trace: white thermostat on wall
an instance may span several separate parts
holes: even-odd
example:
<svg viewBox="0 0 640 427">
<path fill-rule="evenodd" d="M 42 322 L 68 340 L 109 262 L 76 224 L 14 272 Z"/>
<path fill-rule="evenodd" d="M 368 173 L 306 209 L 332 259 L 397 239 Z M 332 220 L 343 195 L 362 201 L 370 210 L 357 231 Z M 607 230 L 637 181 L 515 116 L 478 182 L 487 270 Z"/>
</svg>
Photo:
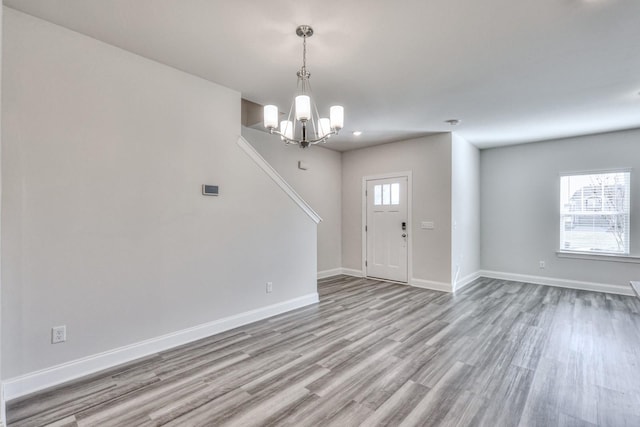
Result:
<svg viewBox="0 0 640 427">
<path fill-rule="evenodd" d="M 217 185 L 211 185 L 203 184 L 202 187 L 202 193 L 203 195 L 212 196 L 218 196 L 219 194 L 219 189 Z"/>
</svg>

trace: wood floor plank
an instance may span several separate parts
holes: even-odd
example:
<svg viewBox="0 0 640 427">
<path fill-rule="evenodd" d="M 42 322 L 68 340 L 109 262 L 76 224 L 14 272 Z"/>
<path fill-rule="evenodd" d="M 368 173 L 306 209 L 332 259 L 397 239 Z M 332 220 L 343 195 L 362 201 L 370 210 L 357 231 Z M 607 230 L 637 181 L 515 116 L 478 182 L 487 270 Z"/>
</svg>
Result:
<svg viewBox="0 0 640 427">
<path fill-rule="evenodd" d="M 370 427 L 379 426 L 396 426 L 406 418 L 423 399 L 430 389 L 410 380 L 406 382 L 381 405 L 367 419 L 363 421 L 362 426 Z"/>
<path fill-rule="evenodd" d="M 518 425 L 525 407 L 529 394 L 534 375 L 534 371 L 513 365 L 511 365 L 503 372 L 501 384 L 492 395 L 487 407 L 483 410 L 484 414 L 480 420 L 480 425 L 487 426 L 503 426 Z"/>
<path fill-rule="evenodd" d="M 640 426 L 640 298 L 629 297 L 480 278 L 455 295 L 370 279 L 339 276 L 318 281 L 320 303 L 282 314 L 102 372 L 8 403 L 8 427 L 139 426 L 400 426 Z"/>
<path fill-rule="evenodd" d="M 465 379 L 473 368 L 460 362 L 455 362 L 440 379 L 434 386 L 398 426 L 405 427 L 419 425 L 442 425 L 444 420 L 452 409 L 460 395 L 466 391 Z"/>
</svg>

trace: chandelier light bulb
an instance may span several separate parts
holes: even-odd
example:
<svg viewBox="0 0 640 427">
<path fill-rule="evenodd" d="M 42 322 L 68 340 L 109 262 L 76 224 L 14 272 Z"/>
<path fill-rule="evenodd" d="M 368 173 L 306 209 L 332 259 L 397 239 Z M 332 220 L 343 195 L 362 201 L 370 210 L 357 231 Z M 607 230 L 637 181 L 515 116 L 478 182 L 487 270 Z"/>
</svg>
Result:
<svg viewBox="0 0 640 427">
<path fill-rule="evenodd" d="M 321 139 L 322 138 L 328 135 L 331 131 L 330 119 L 328 118 L 320 118 L 318 122 L 318 135 Z"/>
<path fill-rule="evenodd" d="M 265 105 L 264 108 L 264 124 L 265 128 L 270 129 L 277 128 L 278 124 L 278 107 L 274 105 Z"/>
<path fill-rule="evenodd" d="M 311 101 L 309 96 L 305 95 L 300 95 L 295 98 L 296 119 L 300 121 L 308 121 L 311 117 Z"/>
<path fill-rule="evenodd" d="M 330 109 L 330 116 L 331 128 L 338 130 L 342 129 L 344 125 L 344 108 L 341 106 L 332 106 Z"/>
<path fill-rule="evenodd" d="M 293 122 L 288 120 L 285 120 L 280 122 L 280 132 L 284 138 L 292 139 L 293 137 Z"/>
</svg>

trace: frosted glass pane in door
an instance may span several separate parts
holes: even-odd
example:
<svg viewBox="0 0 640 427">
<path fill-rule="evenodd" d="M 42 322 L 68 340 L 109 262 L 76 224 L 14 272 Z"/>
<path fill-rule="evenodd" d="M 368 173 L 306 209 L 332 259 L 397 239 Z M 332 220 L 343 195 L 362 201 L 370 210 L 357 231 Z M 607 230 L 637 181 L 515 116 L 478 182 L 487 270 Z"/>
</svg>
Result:
<svg viewBox="0 0 640 427">
<path fill-rule="evenodd" d="M 375 185 L 374 188 L 374 205 L 378 206 L 382 204 L 382 186 L 380 185 Z"/>
<path fill-rule="evenodd" d="M 384 184 L 383 187 L 383 205 L 389 205 L 390 203 L 390 184 Z"/>
<path fill-rule="evenodd" d="M 391 184 L 391 204 L 394 205 L 398 205 L 400 202 L 400 184 L 398 183 L 395 183 Z"/>
</svg>

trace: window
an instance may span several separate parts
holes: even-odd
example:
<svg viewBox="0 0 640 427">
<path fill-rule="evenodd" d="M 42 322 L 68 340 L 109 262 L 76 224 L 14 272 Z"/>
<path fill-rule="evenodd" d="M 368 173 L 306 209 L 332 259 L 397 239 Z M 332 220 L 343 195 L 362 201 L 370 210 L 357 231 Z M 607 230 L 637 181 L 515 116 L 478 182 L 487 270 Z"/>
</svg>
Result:
<svg viewBox="0 0 640 427">
<path fill-rule="evenodd" d="M 382 184 L 374 186 L 374 205 L 378 206 L 381 205 L 400 205 L 400 183 L 393 183 L 391 184 Z"/>
<path fill-rule="evenodd" d="M 560 211 L 561 215 L 560 230 L 560 250 L 595 253 L 616 254 L 629 254 L 630 192 L 630 171 L 619 171 L 604 173 L 587 173 L 561 176 Z"/>
</svg>

